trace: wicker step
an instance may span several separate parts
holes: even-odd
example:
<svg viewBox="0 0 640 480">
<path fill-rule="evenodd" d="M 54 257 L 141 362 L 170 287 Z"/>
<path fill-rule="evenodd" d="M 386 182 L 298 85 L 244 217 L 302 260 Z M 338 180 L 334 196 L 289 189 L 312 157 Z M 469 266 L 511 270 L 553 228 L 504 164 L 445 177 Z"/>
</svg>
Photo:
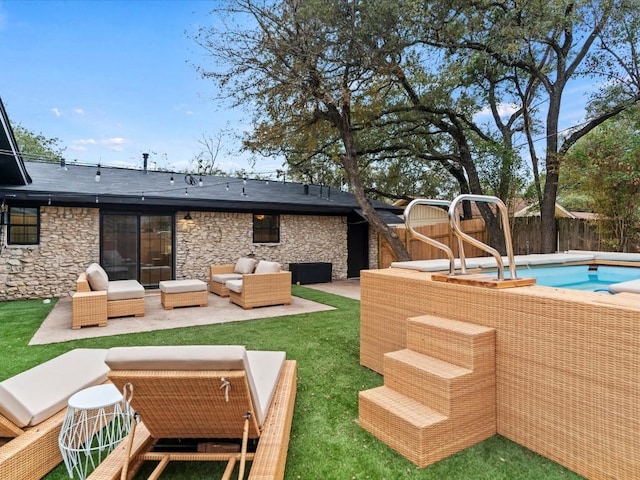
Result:
<svg viewBox="0 0 640 480">
<path fill-rule="evenodd" d="M 447 449 L 447 440 L 450 434 L 450 430 L 446 416 L 385 386 L 359 392 L 359 420 L 360 426 L 417 465 L 423 467 L 451 454 Z"/>
<path fill-rule="evenodd" d="M 486 379 L 481 378 L 471 370 L 410 350 L 409 349 L 386 353 L 384 359 L 385 386 L 434 409 L 449 416 L 452 412 L 452 401 L 464 395 L 474 394 L 483 387 Z"/>
<path fill-rule="evenodd" d="M 494 329 L 475 324 L 442 318 L 429 315 L 422 316 L 409 318 L 407 325 L 407 348 L 416 352 L 435 357 L 439 359 L 459 366 L 477 371 L 479 369 L 495 369 L 495 334 Z"/>
</svg>

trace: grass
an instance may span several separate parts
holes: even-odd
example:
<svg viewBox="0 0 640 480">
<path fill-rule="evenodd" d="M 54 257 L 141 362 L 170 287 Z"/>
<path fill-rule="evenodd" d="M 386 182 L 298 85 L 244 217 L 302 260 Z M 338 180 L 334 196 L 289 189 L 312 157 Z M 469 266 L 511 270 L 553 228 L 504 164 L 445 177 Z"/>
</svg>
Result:
<svg viewBox="0 0 640 480">
<path fill-rule="evenodd" d="M 378 480 L 415 479 L 421 480 L 442 479 L 471 480 L 578 479 L 583 478 L 499 435 L 424 469 L 419 469 L 358 426 L 358 391 L 382 385 L 382 377 L 359 365 L 359 302 L 294 285 L 294 295 L 334 306 L 335 310 L 284 317 L 97 338 L 49 345 L 28 346 L 28 342 L 52 307 L 38 300 L 0 303 L 0 379 L 4 379 L 71 349 L 81 347 L 105 348 L 128 345 L 223 344 L 241 344 L 250 349 L 286 350 L 288 358 L 298 361 L 298 389 L 285 478 L 289 480 L 362 479 Z M 174 463 L 162 475 L 163 479 L 207 479 L 221 470 L 211 464 L 201 463 Z M 45 478 L 49 480 L 69 479 L 64 466 L 60 465 Z"/>
</svg>

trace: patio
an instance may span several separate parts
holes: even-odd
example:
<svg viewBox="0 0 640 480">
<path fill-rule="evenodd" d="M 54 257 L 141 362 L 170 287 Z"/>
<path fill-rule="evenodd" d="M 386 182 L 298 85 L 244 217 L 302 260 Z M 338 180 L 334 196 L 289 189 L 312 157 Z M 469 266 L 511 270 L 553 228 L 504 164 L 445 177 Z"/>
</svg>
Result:
<svg viewBox="0 0 640 480">
<path fill-rule="evenodd" d="M 29 345 L 39 345 L 138 332 L 143 332 L 257 319 L 324 311 L 333 309 L 332 307 L 298 297 L 292 297 L 292 304 L 257 308 L 245 310 L 229 302 L 229 298 L 222 298 L 212 293 L 208 294 L 209 303 L 208 307 L 186 307 L 166 310 L 161 307 L 159 290 L 148 291 L 145 298 L 145 317 L 126 317 L 109 319 L 107 327 L 86 327 L 76 330 L 71 330 L 71 297 L 60 298 L 56 305 L 29 342 Z M 359 300 L 359 280 L 345 280 L 322 284 L 304 285 L 307 287 Z"/>
</svg>

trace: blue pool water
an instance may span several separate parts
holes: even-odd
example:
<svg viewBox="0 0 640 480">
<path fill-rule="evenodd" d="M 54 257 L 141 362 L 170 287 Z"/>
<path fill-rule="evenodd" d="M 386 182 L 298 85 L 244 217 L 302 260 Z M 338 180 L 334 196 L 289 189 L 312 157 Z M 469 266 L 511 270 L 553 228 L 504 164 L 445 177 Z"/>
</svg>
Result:
<svg viewBox="0 0 640 480">
<path fill-rule="evenodd" d="M 640 268 L 611 266 L 579 265 L 581 266 L 560 266 L 533 268 L 517 267 L 517 274 L 519 278 L 535 278 L 538 285 L 587 291 L 602 291 L 606 292 L 609 285 L 626 281 L 640 279 Z M 509 271 L 505 267 L 505 277 L 509 279 Z"/>
</svg>

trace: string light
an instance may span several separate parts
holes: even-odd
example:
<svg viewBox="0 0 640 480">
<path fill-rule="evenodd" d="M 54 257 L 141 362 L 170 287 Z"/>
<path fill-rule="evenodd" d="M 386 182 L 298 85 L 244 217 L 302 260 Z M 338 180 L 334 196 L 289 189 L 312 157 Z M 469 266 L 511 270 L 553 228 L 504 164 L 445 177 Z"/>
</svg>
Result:
<svg viewBox="0 0 640 480">
<path fill-rule="evenodd" d="M 97 171 L 96 173 L 95 180 L 96 182 L 100 182 L 101 178 L 100 164 L 99 162 Z"/>
<path fill-rule="evenodd" d="M 226 187 L 226 191 L 229 191 L 229 184 L 227 181 Z"/>
<path fill-rule="evenodd" d="M 188 196 L 188 188 L 185 188 L 185 196 Z"/>
<path fill-rule="evenodd" d="M 199 177 L 198 186 L 201 187 L 203 186 L 203 180 L 201 176 Z"/>
<path fill-rule="evenodd" d="M 174 177 L 173 171 L 171 174 L 170 181 L 170 185 L 174 185 L 175 182 Z"/>
<path fill-rule="evenodd" d="M 145 200 L 144 193 L 145 192 L 142 192 L 141 199 L 141 201 L 144 201 Z"/>
<path fill-rule="evenodd" d="M 99 199 L 97 195 L 96 194 L 95 201 L 96 204 L 99 203 Z"/>
</svg>

